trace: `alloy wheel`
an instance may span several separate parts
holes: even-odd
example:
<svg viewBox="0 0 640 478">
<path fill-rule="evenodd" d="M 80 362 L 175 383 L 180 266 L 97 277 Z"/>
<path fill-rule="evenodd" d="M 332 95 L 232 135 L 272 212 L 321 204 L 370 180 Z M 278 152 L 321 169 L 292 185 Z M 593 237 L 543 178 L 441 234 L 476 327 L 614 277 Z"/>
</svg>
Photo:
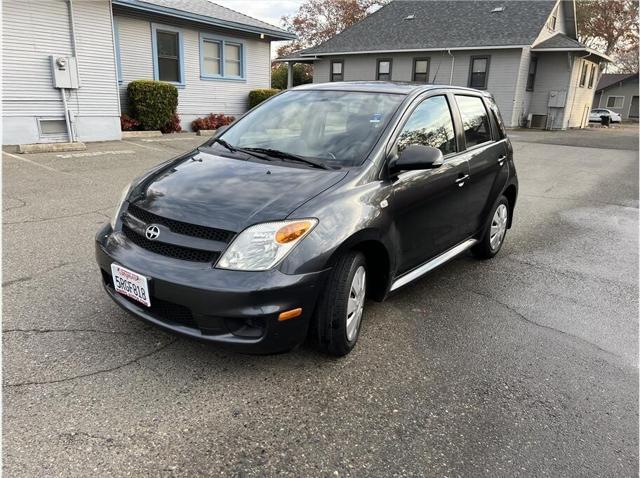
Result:
<svg viewBox="0 0 640 478">
<path fill-rule="evenodd" d="M 364 266 L 360 266 L 355 272 L 350 289 L 347 308 L 347 322 L 346 330 L 347 338 L 351 343 L 357 336 L 363 312 L 366 292 L 366 271 Z"/>
<path fill-rule="evenodd" d="M 507 231 L 508 213 L 507 208 L 505 204 L 500 204 L 497 208 L 494 214 L 491 225 L 490 236 L 490 246 L 493 251 L 497 250 L 501 244 Z"/>
</svg>

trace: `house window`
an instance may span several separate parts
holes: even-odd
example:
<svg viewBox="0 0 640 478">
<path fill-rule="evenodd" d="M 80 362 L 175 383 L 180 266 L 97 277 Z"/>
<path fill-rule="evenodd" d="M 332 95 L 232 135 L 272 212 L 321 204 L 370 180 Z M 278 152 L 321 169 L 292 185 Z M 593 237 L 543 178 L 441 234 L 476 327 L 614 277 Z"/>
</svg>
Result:
<svg viewBox="0 0 640 478">
<path fill-rule="evenodd" d="M 413 64 L 413 76 L 412 81 L 419 83 L 428 83 L 429 73 L 430 60 L 427 58 L 415 58 Z"/>
<path fill-rule="evenodd" d="M 528 91 L 532 91 L 534 90 L 534 86 L 538 60 L 536 57 L 532 57 L 530 63 L 528 75 L 527 80 L 526 90 Z"/>
<path fill-rule="evenodd" d="M 184 80 L 182 33 L 178 30 L 168 27 L 152 25 L 153 38 L 154 66 L 154 78 L 157 80 L 183 84 Z"/>
<path fill-rule="evenodd" d="M 331 62 L 331 82 L 343 81 L 344 76 L 343 73 L 343 60 L 336 60 Z"/>
<path fill-rule="evenodd" d="M 224 53 L 225 62 L 224 71 L 225 76 L 230 77 L 242 77 L 242 44 L 226 43 L 225 42 Z"/>
<path fill-rule="evenodd" d="M 377 74 L 376 79 L 380 81 L 391 81 L 392 67 L 392 59 L 378 59 L 377 62 Z"/>
<path fill-rule="evenodd" d="M 480 89 L 487 89 L 487 84 L 490 56 L 476 56 L 471 58 L 470 63 L 469 87 Z"/>
<path fill-rule="evenodd" d="M 589 79 L 588 88 L 593 88 L 596 71 L 596 67 L 597 66 L 593 65 L 591 67 Z"/>
<path fill-rule="evenodd" d="M 580 87 L 584 87 L 586 83 L 587 74 L 588 70 L 588 65 L 586 61 L 583 64 L 581 72 L 579 85 Z"/>
<path fill-rule="evenodd" d="M 221 61 L 222 55 L 221 42 L 207 39 L 202 41 L 202 58 L 201 75 L 208 77 L 222 76 L 222 70 Z"/>
<path fill-rule="evenodd" d="M 608 96 L 607 101 L 607 108 L 612 108 L 619 109 L 623 108 L 624 102 L 624 96 Z"/>
<path fill-rule="evenodd" d="M 551 31 L 555 31 L 557 22 L 557 8 L 554 8 L 547 22 L 547 26 Z"/>
<path fill-rule="evenodd" d="M 200 75 L 201 79 L 220 79 L 245 80 L 245 69 L 244 46 L 242 42 L 235 41 L 206 34 L 200 34 Z"/>
</svg>

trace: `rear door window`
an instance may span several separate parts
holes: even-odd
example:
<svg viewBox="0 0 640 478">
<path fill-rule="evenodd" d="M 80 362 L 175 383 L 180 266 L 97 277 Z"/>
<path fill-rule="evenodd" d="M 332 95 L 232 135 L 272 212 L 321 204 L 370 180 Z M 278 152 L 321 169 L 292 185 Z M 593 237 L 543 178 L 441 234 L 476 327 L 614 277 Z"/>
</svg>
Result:
<svg viewBox="0 0 640 478">
<path fill-rule="evenodd" d="M 471 96 L 455 95 L 462 121 L 466 143 L 466 147 L 470 148 L 492 140 L 489 118 L 483 102 L 480 97 Z"/>
</svg>

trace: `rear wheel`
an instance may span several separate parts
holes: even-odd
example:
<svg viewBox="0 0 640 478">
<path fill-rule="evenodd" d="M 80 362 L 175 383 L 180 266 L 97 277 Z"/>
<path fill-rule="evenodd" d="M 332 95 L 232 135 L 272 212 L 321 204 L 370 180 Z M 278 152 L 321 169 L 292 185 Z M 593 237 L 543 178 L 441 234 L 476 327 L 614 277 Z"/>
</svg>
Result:
<svg viewBox="0 0 640 478">
<path fill-rule="evenodd" d="M 490 222 L 487 226 L 484 234 L 479 243 L 472 248 L 472 252 L 478 257 L 482 259 L 488 259 L 494 257 L 500 250 L 504 242 L 508 226 L 509 216 L 509 200 L 503 195 L 494 207 L 490 215 Z"/>
<path fill-rule="evenodd" d="M 319 300 L 315 318 L 317 338 L 321 348 L 328 353 L 335 356 L 343 356 L 349 353 L 355 345 L 359 334 L 363 313 L 366 294 L 367 274 L 365 257 L 361 252 L 353 251 L 342 256 L 337 262 L 331 272 L 322 295 Z"/>
</svg>

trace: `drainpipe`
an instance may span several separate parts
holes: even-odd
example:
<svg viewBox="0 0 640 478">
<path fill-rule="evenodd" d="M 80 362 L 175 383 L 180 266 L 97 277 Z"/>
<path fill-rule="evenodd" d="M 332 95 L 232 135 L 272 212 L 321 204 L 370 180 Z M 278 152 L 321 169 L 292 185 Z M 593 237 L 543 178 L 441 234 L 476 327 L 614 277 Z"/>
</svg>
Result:
<svg viewBox="0 0 640 478">
<path fill-rule="evenodd" d="M 69 11 L 71 40 L 72 44 L 73 54 L 75 58 L 76 62 L 76 67 L 78 75 L 78 86 L 81 86 L 80 63 L 79 65 L 77 42 L 76 35 L 76 28 L 73 7 L 73 0 L 68 0 Z"/>
<path fill-rule="evenodd" d="M 452 53 L 451 55 L 451 50 L 447 50 L 448 55 L 451 56 L 452 60 L 451 70 L 450 75 L 450 80 L 449 84 L 452 85 L 453 85 L 453 77 L 455 61 L 455 57 Z"/>
<path fill-rule="evenodd" d="M 291 62 L 287 62 L 287 89 L 289 89 L 293 88 L 293 63 Z"/>
<path fill-rule="evenodd" d="M 67 104 L 66 91 L 65 87 L 60 89 L 62 95 L 63 105 L 65 115 L 65 119 L 67 130 L 68 137 L 71 142 L 76 142 L 76 139 L 73 127 L 71 123 L 70 112 Z"/>
</svg>

